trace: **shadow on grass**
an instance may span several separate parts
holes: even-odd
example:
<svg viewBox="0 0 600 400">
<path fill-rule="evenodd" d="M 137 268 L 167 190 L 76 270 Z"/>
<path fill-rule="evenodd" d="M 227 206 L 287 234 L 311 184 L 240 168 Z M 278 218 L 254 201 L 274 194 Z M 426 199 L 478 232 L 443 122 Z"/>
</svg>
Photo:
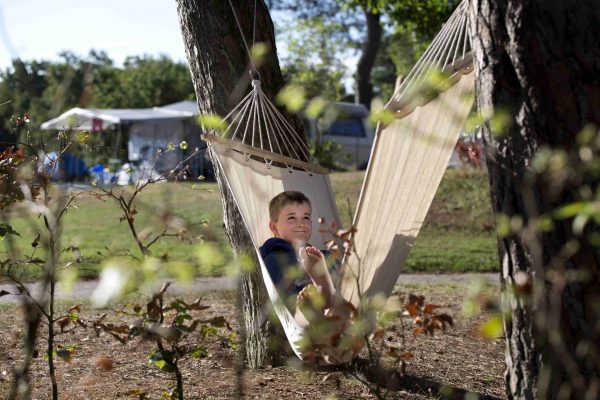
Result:
<svg viewBox="0 0 600 400">
<path fill-rule="evenodd" d="M 354 375 L 359 374 L 372 384 L 377 385 L 383 389 L 391 391 L 404 391 L 415 394 L 428 395 L 432 395 L 445 400 L 459 400 L 476 398 L 479 400 L 501 400 L 501 398 L 489 395 L 471 392 L 464 389 L 451 386 L 423 377 L 409 376 L 401 376 L 396 369 L 386 368 L 380 365 L 374 365 L 368 360 L 359 358 L 346 368 L 345 372 Z"/>
</svg>

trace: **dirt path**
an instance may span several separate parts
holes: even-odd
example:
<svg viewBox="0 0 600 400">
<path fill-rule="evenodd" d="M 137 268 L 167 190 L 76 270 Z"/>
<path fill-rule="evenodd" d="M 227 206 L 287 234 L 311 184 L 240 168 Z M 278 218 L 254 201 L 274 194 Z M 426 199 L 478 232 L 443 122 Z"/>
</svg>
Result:
<svg viewBox="0 0 600 400">
<path fill-rule="evenodd" d="M 467 273 L 465 274 L 401 274 L 397 283 L 410 284 L 426 284 L 448 282 L 460 282 L 467 283 L 478 279 L 482 279 L 493 284 L 499 283 L 499 273 Z M 189 283 L 174 283 L 168 291 L 173 294 L 185 293 L 191 289 L 203 291 L 215 291 L 235 288 L 235 281 L 228 277 L 203 277 L 196 279 Z M 98 282 L 97 280 L 85 280 L 76 282 L 71 291 L 67 290 L 59 284 L 57 288 L 57 298 L 61 300 L 84 299 L 89 298 L 95 289 Z M 18 296 L 11 295 L 0 296 L 0 304 L 18 302 Z M 0 283 L 0 292 L 5 291 L 11 293 L 15 293 L 16 289 L 13 285 L 5 283 Z M 40 286 L 36 283 L 27 284 L 28 289 L 34 293 Z M 154 290 L 148 289 L 148 294 Z"/>
</svg>

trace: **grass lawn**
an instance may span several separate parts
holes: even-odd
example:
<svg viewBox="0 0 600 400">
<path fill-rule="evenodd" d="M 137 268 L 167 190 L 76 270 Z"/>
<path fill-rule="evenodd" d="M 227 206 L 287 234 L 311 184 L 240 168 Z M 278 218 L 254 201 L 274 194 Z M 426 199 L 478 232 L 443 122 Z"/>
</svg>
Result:
<svg viewBox="0 0 600 400">
<path fill-rule="evenodd" d="M 448 272 L 495 271 L 498 267 L 495 236 L 489 198 L 487 178 L 483 172 L 477 171 L 448 170 L 436 195 L 430 211 L 405 267 L 406 271 Z M 141 236 L 158 234 L 166 220 L 187 226 L 193 238 L 191 244 L 172 237 L 163 238 L 151 248 L 152 254 L 158 256 L 168 255 L 168 259 L 196 264 L 196 248 L 202 237 L 220 242 L 226 252 L 230 253 L 223 228 L 221 203 L 218 188 L 215 183 L 184 184 L 172 183 L 163 183 L 147 187 L 139 196 L 135 218 L 136 228 Z M 82 251 L 82 275 L 95 276 L 102 262 L 112 254 L 124 254 L 128 252 L 139 257 L 140 253 L 126 223 L 120 220 L 121 215 L 118 206 L 109 199 L 101 200 L 90 194 L 80 196 L 65 216 L 60 247 L 76 246 Z M 355 208 L 364 172 L 332 173 L 332 181 L 341 216 L 345 224 L 349 224 L 351 212 Z M 20 253 L 31 254 L 34 231 L 43 224 L 39 218 L 27 219 L 14 210 L 10 214 L 10 223 L 22 237 L 13 237 Z M 0 259 L 7 259 L 8 238 L 0 242 Z M 66 260 L 74 257 L 69 251 L 62 256 Z M 220 274 L 223 270 L 213 269 L 209 273 Z M 44 257 L 41 250 L 37 250 L 37 256 Z M 116 188 L 118 192 L 131 189 Z"/>
</svg>

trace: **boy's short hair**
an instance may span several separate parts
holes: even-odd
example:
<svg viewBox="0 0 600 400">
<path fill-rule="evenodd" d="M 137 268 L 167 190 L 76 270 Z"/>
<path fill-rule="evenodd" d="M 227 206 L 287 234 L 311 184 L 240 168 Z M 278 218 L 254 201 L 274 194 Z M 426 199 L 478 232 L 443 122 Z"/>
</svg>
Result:
<svg viewBox="0 0 600 400">
<path fill-rule="evenodd" d="M 299 204 L 306 203 L 312 208 L 310 200 L 302 193 L 298 191 L 285 191 L 280 193 L 270 200 L 269 205 L 270 220 L 274 222 L 278 220 L 280 212 L 286 205 L 291 204 Z"/>
</svg>

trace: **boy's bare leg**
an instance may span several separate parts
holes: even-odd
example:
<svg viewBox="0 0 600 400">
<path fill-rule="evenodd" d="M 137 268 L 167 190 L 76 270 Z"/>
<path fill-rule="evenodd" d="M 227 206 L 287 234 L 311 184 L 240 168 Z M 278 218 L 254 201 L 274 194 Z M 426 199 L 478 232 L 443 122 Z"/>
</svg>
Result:
<svg viewBox="0 0 600 400">
<path fill-rule="evenodd" d="M 336 293 L 331 277 L 328 271 L 323 253 L 318 249 L 311 246 L 300 248 L 299 253 L 303 267 L 310 277 L 318 291 L 325 299 L 326 307 L 330 306 Z"/>
</svg>

